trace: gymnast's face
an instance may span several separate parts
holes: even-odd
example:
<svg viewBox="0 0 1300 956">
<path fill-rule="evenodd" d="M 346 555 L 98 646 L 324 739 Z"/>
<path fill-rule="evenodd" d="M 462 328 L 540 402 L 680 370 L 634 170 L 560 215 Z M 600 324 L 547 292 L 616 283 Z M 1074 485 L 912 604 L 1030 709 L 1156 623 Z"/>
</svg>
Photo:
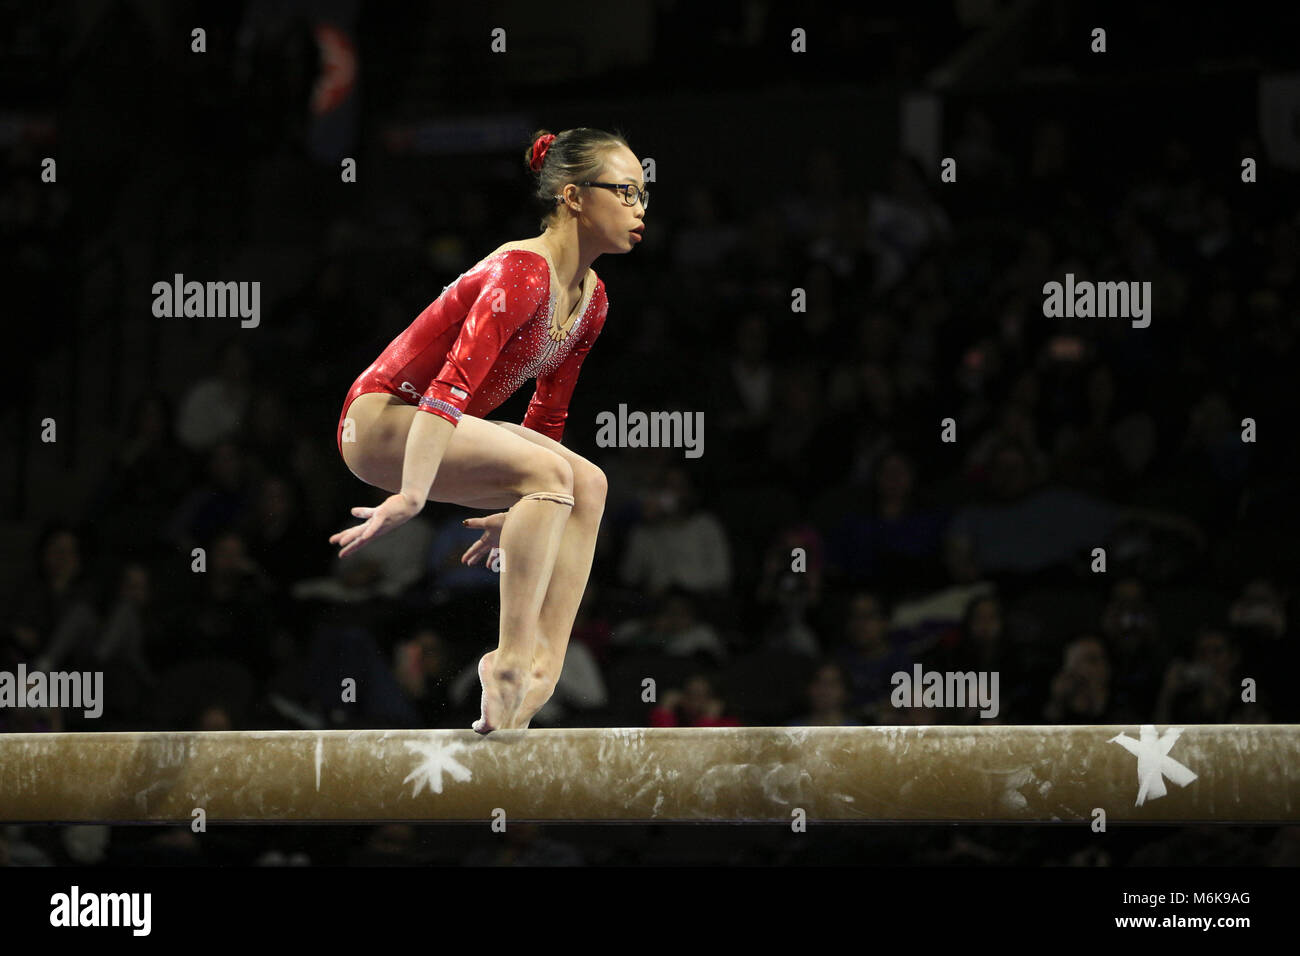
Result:
<svg viewBox="0 0 1300 956">
<path fill-rule="evenodd" d="M 626 205 L 623 192 L 601 187 L 588 187 L 583 190 L 581 218 L 582 224 L 597 237 L 600 245 L 605 251 L 620 253 L 628 252 L 642 241 L 641 236 L 632 231 L 644 226 L 645 208 L 640 199 L 632 206 Z M 640 162 L 630 149 L 620 147 L 607 151 L 605 164 L 601 172 L 593 181 L 631 184 L 643 189 L 646 185 Z"/>
</svg>

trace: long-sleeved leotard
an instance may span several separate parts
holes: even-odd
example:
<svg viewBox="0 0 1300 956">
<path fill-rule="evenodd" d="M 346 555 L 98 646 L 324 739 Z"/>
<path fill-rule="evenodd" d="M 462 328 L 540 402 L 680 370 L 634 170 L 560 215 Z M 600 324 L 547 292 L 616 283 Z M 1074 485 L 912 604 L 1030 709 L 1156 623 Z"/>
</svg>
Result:
<svg viewBox="0 0 1300 956">
<path fill-rule="evenodd" d="M 603 326 L 608 308 L 604 285 L 591 269 L 585 281 L 577 316 L 564 341 L 556 342 L 550 336 L 551 318 L 558 301 L 547 257 L 522 247 L 496 251 L 459 277 L 406 328 L 354 382 L 343 404 L 336 434 L 341 455 L 345 419 L 351 402 L 362 393 L 387 392 L 456 424 L 463 413 L 484 418 L 532 377 L 537 385 L 522 424 L 559 442 L 580 367 Z"/>
</svg>

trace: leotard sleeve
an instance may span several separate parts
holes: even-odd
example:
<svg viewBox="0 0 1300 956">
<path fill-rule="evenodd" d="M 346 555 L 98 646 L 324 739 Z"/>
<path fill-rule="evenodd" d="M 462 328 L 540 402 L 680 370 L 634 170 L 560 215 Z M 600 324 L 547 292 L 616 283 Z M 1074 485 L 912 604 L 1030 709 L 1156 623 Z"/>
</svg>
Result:
<svg viewBox="0 0 1300 956">
<path fill-rule="evenodd" d="M 420 409 L 440 416 L 454 424 L 458 422 L 479 387 L 487 377 L 498 357 L 512 337 L 535 313 L 549 292 L 549 266 L 540 255 L 522 250 L 511 250 L 497 256 L 484 270 L 476 296 L 441 369 L 433 378 L 419 402 Z"/>
</svg>

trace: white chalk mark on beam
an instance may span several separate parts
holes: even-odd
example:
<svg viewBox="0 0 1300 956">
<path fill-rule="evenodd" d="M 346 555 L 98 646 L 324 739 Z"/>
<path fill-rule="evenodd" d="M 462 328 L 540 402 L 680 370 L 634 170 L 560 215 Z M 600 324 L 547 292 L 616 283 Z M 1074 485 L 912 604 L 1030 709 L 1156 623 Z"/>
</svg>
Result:
<svg viewBox="0 0 1300 956">
<path fill-rule="evenodd" d="M 321 771 L 323 756 L 323 738 L 318 735 L 316 739 L 315 756 L 315 778 L 316 790 L 319 794 L 321 779 Z"/>
<path fill-rule="evenodd" d="M 1019 813 L 1029 805 L 1029 801 L 1021 791 L 1022 787 L 1029 785 L 1033 780 L 1033 773 L 1028 767 L 1022 767 L 1011 771 L 993 772 L 999 789 L 997 793 L 997 804 L 1001 810 L 1010 813 Z"/>
<path fill-rule="evenodd" d="M 422 762 L 404 779 L 403 784 L 415 779 L 415 787 L 412 796 L 417 798 L 426 784 L 433 793 L 442 793 L 442 774 L 445 772 L 458 782 L 469 782 L 472 778 L 471 771 L 451 755 L 468 749 L 465 744 L 457 741 L 441 744 L 436 738 L 422 741 L 404 741 L 405 747 L 424 756 Z"/>
<path fill-rule="evenodd" d="M 1139 782 L 1139 790 L 1135 805 L 1142 806 L 1148 796 L 1155 799 L 1165 796 L 1167 792 L 1163 779 L 1165 775 L 1175 784 L 1185 787 L 1197 779 L 1197 774 L 1176 760 L 1167 755 L 1183 732 L 1183 728 L 1168 728 L 1163 735 L 1157 736 L 1155 725 L 1140 725 L 1140 741 L 1121 733 L 1108 741 L 1118 743 L 1138 758 L 1137 770 Z"/>
</svg>

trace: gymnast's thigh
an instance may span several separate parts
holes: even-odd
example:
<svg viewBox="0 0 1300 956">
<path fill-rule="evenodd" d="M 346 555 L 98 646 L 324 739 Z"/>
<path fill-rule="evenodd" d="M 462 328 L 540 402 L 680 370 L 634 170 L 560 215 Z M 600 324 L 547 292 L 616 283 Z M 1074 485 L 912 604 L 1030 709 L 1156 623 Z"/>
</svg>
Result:
<svg viewBox="0 0 1300 956">
<path fill-rule="evenodd" d="M 603 471 L 594 463 L 546 435 L 512 422 L 497 420 L 489 420 L 489 424 L 505 429 L 538 446 L 556 453 L 566 460 L 572 469 L 574 478 L 574 494 L 578 504 L 582 504 L 583 497 L 589 497 L 594 501 L 598 498 L 602 509 L 607 488 L 607 481 Z"/>
<path fill-rule="evenodd" d="M 428 499 L 432 501 L 489 509 L 509 508 L 523 495 L 538 490 L 556 490 L 546 486 L 556 477 L 572 471 L 561 456 L 518 435 L 470 415 L 462 415 L 440 462 Z M 407 436 L 416 414 L 430 414 L 385 393 L 366 393 L 357 397 L 346 412 L 355 424 L 355 442 L 344 444 L 344 456 L 350 470 L 362 481 L 393 493 L 400 492 Z"/>
</svg>

